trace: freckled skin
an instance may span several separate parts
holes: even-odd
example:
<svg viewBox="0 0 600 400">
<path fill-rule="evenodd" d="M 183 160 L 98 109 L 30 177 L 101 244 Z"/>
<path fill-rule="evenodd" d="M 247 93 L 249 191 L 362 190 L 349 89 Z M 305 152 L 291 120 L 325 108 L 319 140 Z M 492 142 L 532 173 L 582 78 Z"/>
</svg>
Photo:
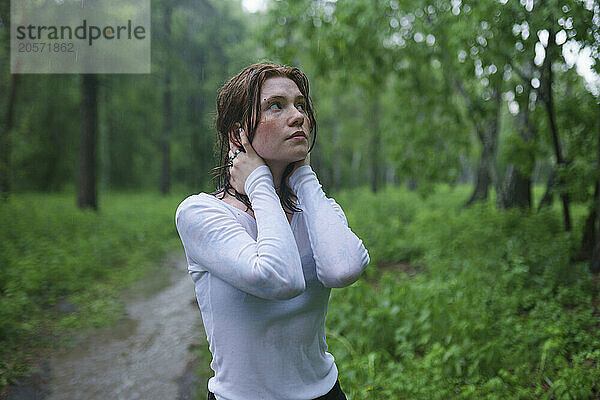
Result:
<svg viewBox="0 0 600 400">
<path fill-rule="evenodd" d="M 308 152 L 309 141 L 300 139 L 288 139 L 297 131 L 303 131 L 308 139 L 310 130 L 310 123 L 308 117 L 303 108 L 304 100 L 300 91 L 297 86 L 291 79 L 283 77 L 275 77 L 265 80 L 261 89 L 261 117 L 252 142 L 252 146 L 260 157 L 272 168 L 284 168 L 291 163 L 305 159 Z"/>
</svg>

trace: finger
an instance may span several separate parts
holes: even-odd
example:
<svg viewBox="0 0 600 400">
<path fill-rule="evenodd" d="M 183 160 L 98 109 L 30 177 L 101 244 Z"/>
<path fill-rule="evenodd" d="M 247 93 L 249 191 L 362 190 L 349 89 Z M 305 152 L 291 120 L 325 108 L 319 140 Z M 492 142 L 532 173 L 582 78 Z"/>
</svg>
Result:
<svg viewBox="0 0 600 400">
<path fill-rule="evenodd" d="M 255 154 L 255 152 L 251 144 L 248 139 L 247 135 L 244 129 L 240 127 L 240 135 L 241 143 L 246 153 Z"/>
<path fill-rule="evenodd" d="M 228 136 L 229 141 L 230 149 L 238 149 L 242 146 L 241 145 L 239 138 L 239 129 L 240 128 L 235 128 L 231 131 Z M 237 129 L 238 133 L 237 138 L 235 134 L 235 129 L 236 129 Z"/>
<path fill-rule="evenodd" d="M 239 147 L 239 145 L 234 142 L 230 137 L 229 140 L 229 145 L 230 151 L 236 149 L 240 148 Z"/>
</svg>

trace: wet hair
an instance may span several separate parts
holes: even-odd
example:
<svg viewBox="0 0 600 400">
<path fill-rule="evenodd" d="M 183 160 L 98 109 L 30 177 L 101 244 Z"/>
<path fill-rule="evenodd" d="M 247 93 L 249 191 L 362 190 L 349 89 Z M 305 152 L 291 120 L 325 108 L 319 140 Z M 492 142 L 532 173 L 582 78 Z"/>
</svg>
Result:
<svg viewBox="0 0 600 400">
<path fill-rule="evenodd" d="M 308 151 L 311 151 L 315 143 L 317 131 L 317 125 L 309 95 L 309 85 L 307 77 L 300 69 L 269 62 L 262 62 L 248 66 L 228 81 L 219 91 L 216 102 L 217 113 L 215 122 L 217 134 L 217 139 L 215 147 L 219 165 L 211 170 L 216 178 L 216 189 L 213 195 L 222 193 L 222 198 L 228 193 L 244 203 L 248 209 L 252 209 L 248 196 L 237 192 L 230 184 L 229 163 L 229 138 L 231 134 L 237 143 L 241 143 L 238 130 L 240 126 L 247 127 L 248 140 L 252 143 L 256 129 L 260 121 L 261 114 L 260 105 L 260 94 L 263 83 L 269 78 L 276 77 L 285 77 L 295 82 L 299 90 L 306 100 L 306 106 L 305 110 L 310 122 L 310 137 L 312 141 Z M 294 163 L 290 163 L 284 171 L 279 186 L 279 196 L 283 209 L 295 212 L 301 211 L 294 204 L 296 197 L 287 183 L 287 179 L 294 167 Z"/>
</svg>

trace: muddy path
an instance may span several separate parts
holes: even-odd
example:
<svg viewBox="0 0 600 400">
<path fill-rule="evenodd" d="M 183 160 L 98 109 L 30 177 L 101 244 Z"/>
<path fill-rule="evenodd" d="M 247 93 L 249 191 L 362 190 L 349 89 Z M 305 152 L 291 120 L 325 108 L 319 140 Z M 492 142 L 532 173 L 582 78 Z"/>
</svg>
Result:
<svg viewBox="0 0 600 400">
<path fill-rule="evenodd" d="M 208 365 L 207 361 L 196 359 L 193 349 L 206 341 L 197 304 L 194 295 L 193 284 L 187 273 L 187 266 L 182 253 L 166 259 L 164 272 L 154 273 L 140 281 L 125 293 L 123 299 L 126 305 L 127 318 L 112 327 L 100 330 L 83 339 L 74 347 L 58 351 L 46 362 L 42 388 L 34 393 L 16 390 L 10 398 L 15 399 L 74 400 L 81 399 L 92 400 L 119 399 L 130 400 L 140 399 L 157 400 L 189 400 L 206 392 L 206 380 L 197 378 L 195 372 L 197 365 Z"/>
</svg>

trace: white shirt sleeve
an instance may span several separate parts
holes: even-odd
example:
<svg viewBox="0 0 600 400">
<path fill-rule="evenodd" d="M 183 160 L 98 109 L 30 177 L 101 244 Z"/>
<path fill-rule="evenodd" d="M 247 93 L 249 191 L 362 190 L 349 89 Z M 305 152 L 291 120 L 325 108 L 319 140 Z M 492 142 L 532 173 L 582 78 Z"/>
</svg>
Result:
<svg viewBox="0 0 600 400">
<path fill-rule="evenodd" d="M 340 206 L 332 199 L 326 197 L 316 175 L 310 166 L 303 166 L 296 169 L 289 179 L 291 188 L 298 198 L 298 205 L 302 210 L 307 224 L 307 228 L 315 262 L 317 277 L 326 287 L 335 288 L 345 287 L 356 281 L 370 260 L 369 254 L 362 242 L 351 230 L 348 226 L 347 220 Z"/>
<path fill-rule="evenodd" d="M 256 221 L 258 234 L 256 241 L 251 237 L 223 203 L 193 200 L 193 196 L 183 201 L 176 212 L 176 225 L 187 255 L 193 261 L 222 280 L 239 289 L 255 296 L 267 299 L 278 300 L 290 299 L 302 293 L 305 289 L 305 282 L 298 248 L 290 226 L 274 188 L 272 175 L 267 165 L 256 168 L 248 177 L 245 184 L 245 190 L 251 202 Z"/>
</svg>

